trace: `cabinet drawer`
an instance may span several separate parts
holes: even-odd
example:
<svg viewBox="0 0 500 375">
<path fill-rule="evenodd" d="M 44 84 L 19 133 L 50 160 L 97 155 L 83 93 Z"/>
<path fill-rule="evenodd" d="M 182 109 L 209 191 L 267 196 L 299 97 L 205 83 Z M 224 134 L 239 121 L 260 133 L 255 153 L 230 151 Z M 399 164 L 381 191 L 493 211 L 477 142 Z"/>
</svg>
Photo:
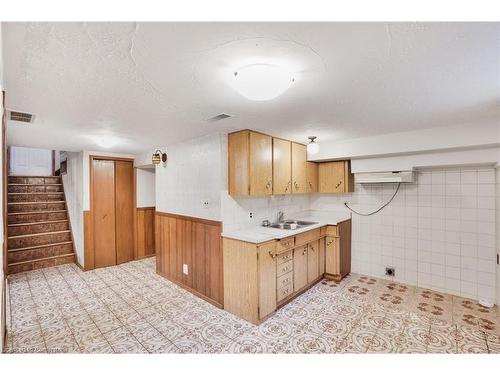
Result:
<svg viewBox="0 0 500 375">
<path fill-rule="evenodd" d="M 289 272 L 289 273 L 283 275 L 277 278 L 277 288 L 278 290 L 290 284 L 292 284 L 293 280 L 293 272 Z M 293 285 L 292 288 L 293 290 Z"/>
<path fill-rule="evenodd" d="M 293 252 L 291 249 L 290 251 L 282 253 L 277 256 L 277 264 L 280 265 L 289 261 L 293 259 Z"/>
<path fill-rule="evenodd" d="M 295 247 L 296 246 L 300 246 L 308 243 L 318 239 L 320 238 L 320 228 L 312 230 L 296 235 Z"/>
<path fill-rule="evenodd" d="M 293 261 L 291 260 L 287 262 L 277 266 L 277 277 L 279 277 L 283 275 L 292 271 L 293 269 Z"/>
<path fill-rule="evenodd" d="M 293 248 L 295 244 L 295 237 L 287 237 L 289 238 L 285 238 L 278 241 L 277 248 L 277 253 L 279 253 Z"/>
<path fill-rule="evenodd" d="M 288 296 L 293 293 L 293 286 L 294 285 L 290 284 L 288 285 L 287 285 L 278 289 L 277 294 L 277 300 L 278 302 L 284 299 Z"/>
<path fill-rule="evenodd" d="M 326 235 L 329 236 L 338 236 L 338 230 L 337 226 L 330 225 L 326 227 Z"/>
</svg>

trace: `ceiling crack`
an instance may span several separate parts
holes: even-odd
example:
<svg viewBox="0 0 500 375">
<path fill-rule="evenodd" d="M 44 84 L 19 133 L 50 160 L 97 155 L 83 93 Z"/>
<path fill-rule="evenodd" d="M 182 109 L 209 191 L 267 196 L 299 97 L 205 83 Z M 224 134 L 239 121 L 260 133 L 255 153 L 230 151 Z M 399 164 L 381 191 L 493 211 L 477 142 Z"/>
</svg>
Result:
<svg viewBox="0 0 500 375">
<path fill-rule="evenodd" d="M 147 79 L 140 69 L 134 55 L 135 42 L 135 38 L 137 34 L 139 27 L 139 23 L 134 21 L 134 28 L 131 33 L 130 45 L 128 53 L 131 60 L 135 68 L 136 75 L 157 95 L 154 95 L 156 100 L 160 101 L 164 96 L 162 92 L 151 82 Z"/>
</svg>

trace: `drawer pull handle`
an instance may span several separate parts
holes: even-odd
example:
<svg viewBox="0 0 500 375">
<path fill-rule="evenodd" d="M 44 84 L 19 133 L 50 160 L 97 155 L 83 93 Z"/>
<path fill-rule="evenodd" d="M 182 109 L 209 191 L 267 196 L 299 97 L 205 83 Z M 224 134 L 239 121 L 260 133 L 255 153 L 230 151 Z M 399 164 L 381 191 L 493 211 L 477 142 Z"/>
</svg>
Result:
<svg viewBox="0 0 500 375">
<path fill-rule="evenodd" d="M 271 251 L 269 251 L 269 255 L 270 255 L 272 259 L 276 258 L 277 254 L 276 254 Z"/>
<path fill-rule="evenodd" d="M 327 242 L 327 246 L 331 245 L 334 241 L 335 240 L 331 240 Z"/>
</svg>

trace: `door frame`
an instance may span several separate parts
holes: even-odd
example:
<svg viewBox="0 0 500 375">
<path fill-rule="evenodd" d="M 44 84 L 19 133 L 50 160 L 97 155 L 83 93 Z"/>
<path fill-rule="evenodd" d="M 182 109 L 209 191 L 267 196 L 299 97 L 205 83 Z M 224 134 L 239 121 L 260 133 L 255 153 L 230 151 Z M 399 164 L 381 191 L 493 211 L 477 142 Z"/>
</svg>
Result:
<svg viewBox="0 0 500 375">
<path fill-rule="evenodd" d="M 2 343 L 5 344 L 6 326 L 6 298 L 7 276 L 8 268 L 7 261 L 8 259 L 7 254 L 7 190 L 8 186 L 7 181 L 8 177 L 7 172 L 7 142 L 6 144 L 7 127 L 6 92 L 2 90 L 2 98 L 3 108 L 1 129 L 2 133 L 2 190 L 2 200 L 3 204 L 2 209 L 3 240 L 2 247 L 3 269 L 3 276 L 1 281 L 2 285 L 2 294 L 0 297 L 2 300 L 2 307 L 0 320 L 1 322 L 0 333 L 2 336 Z M 0 352 L 3 352 L 3 348 L 0 348 Z"/>
<path fill-rule="evenodd" d="M 87 238 L 92 242 L 89 246 L 84 244 L 84 270 L 90 270 L 95 269 L 95 253 L 94 238 L 93 234 L 94 230 L 93 212 L 94 198 L 94 180 L 93 161 L 96 160 L 124 161 L 131 162 L 134 171 L 133 176 L 133 205 L 134 209 L 133 222 L 133 237 L 134 259 L 137 259 L 137 216 L 136 212 L 137 208 L 137 180 L 136 169 L 133 164 L 135 159 L 131 158 L 117 157 L 111 156 L 89 155 L 89 203 L 88 220 L 85 220 L 85 211 L 84 214 L 84 232 L 86 232 L 84 239 Z"/>
</svg>

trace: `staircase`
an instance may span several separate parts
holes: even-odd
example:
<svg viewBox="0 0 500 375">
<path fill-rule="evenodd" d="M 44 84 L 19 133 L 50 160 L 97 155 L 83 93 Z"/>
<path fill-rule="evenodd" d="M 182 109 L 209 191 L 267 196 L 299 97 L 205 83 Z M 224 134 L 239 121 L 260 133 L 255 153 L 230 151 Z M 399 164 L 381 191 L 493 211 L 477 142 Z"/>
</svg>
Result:
<svg viewBox="0 0 500 375">
<path fill-rule="evenodd" d="M 8 176 L 8 185 L 8 274 L 16 273 L 68 263 L 72 263 L 75 259 L 72 238 L 64 194 L 60 176 L 48 177 Z"/>
</svg>

